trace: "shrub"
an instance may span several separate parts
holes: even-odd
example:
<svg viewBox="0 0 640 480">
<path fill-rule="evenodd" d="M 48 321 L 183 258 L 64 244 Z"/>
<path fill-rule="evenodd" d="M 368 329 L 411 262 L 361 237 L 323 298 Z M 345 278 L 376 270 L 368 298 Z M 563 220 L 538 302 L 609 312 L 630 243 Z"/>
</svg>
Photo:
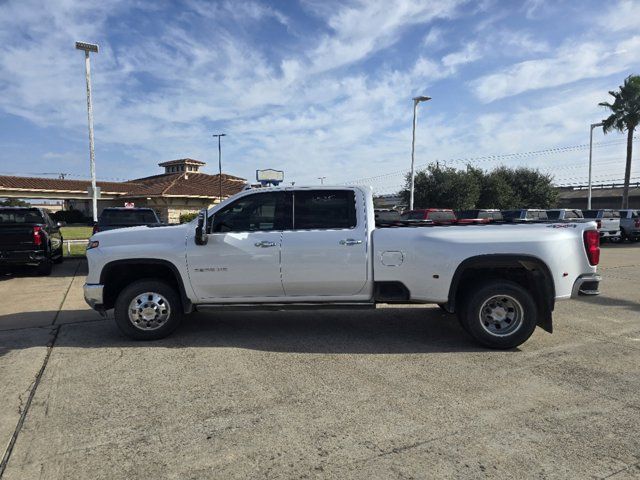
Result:
<svg viewBox="0 0 640 480">
<path fill-rule="evenodd" d="M 197 217 L 199 212 L 190 212 L 188 213 L 184 213 L 179 216 L 179 221 L 181 224 L 190 222 L 191 221 Z"/>
</svg>

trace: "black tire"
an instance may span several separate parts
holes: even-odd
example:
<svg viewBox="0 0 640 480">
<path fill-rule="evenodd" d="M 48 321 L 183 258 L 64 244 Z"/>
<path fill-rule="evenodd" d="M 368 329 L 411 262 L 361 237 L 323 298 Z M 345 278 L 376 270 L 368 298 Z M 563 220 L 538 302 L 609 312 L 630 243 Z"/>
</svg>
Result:
<svg viewBox="0 0 640 480">
<path fill-rule="evenodd" d="M 41 276 L 49 276 L 52 272 L 52 263 L 50 259 L 46 259 L 37 266 L 36 269 L 37 274 Z"/>
<path fill-rule="evenodd" d="M 517 347 L 526 341 L 532 334 L 536 327 L 537 319 L 537 307 L 530 293 L 517 283 L 505 280 L 494 280 L 470 289 L 458 309 L 458 318 L 465 331 L 481 344 L 487 347 L 497 349 L 508 349 Z"/>
<path fill-rule="evenodd" d="M 164 338 L 173 332 L 180 324 L 183 316 L 182 305 L 177 291 L 165 282 L 149 279 L 134 282 L 123 289 L 117 298 L 114 308 L 114 316 L 116 324 L 121 332 L 126 336 L 135 340 L 152 340 Z M 157 295 L 163 299 L 157 302 L 152 294 L 148 299 L 149 303 L 147 308 L 160 312 L 163 306 L 168 306 L 167 317 L 161 323 L 157 320 L 147 320 L 140 315 L 130 314 L 129 309 L 130 304 L 138 297 L 147 292 Z M 145 303 L 140 303 L 140 313 L 144 309 Z M 162 318 L 162 315 L 156 315 L 156 318 Z"/>
</svg>

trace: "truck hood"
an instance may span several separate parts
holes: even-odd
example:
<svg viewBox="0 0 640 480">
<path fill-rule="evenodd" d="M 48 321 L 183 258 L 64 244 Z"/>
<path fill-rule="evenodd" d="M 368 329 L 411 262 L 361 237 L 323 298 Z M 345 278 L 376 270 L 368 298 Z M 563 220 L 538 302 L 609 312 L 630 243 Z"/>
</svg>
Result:
<svg viewBox="0 0 640 480">
<path fill-rule="evenodd" d="M 89 240 L 99 242 L 101 246 L 134 245 L 158 243 L 175 241 L 180 239 L 184 239 L 188 232 L 193 231 L 196 227 L 187 222 L 186 224 L 166 226 L 138 226 L 105 231 L 99 232 L 93 235 Z"/>
</svg>

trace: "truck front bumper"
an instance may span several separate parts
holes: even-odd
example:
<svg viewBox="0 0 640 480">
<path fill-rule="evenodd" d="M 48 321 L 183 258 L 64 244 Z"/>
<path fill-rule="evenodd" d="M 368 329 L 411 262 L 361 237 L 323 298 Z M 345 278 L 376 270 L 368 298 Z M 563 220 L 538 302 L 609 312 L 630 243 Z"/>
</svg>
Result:
<svg viewBox="0 0 640 480">
<path fill-rule="evenodd" d="M 90 307 L 95 310 L 100 311 L 104 311 L 103 292 L 104 286 L 100 284 L 84 284 L 84 296 L 85 300 Z"/>
<path fill-rule="evenodd" d="M 579 276 L 576 280 L 573 287 L 571 297 L 575 298 L 582 295 L 600 295 L 599 284 L 601 280 L 601 276 L 597 274 L 585 274 Z"/>
</svg>

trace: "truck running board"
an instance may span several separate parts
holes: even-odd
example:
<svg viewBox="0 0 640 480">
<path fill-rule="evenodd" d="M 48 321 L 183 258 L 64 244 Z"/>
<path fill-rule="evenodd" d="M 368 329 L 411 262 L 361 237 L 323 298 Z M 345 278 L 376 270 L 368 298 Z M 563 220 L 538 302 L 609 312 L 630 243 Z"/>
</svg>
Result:
<svg viewBox="0 0 640 480">
<path fill-rule="evenodd" d="M 347 303 L 343 302 L 341 303 L 280 303 L 240 304 L 202 304 L 194 305 L 194 310 L 206 310 L 245 311 L 250 310 L 273 311 L 296 310 L 307 310 L 330 309 L 338 310 L 369 309 L 376 309 L 375 303 Z"/>
</svg>

